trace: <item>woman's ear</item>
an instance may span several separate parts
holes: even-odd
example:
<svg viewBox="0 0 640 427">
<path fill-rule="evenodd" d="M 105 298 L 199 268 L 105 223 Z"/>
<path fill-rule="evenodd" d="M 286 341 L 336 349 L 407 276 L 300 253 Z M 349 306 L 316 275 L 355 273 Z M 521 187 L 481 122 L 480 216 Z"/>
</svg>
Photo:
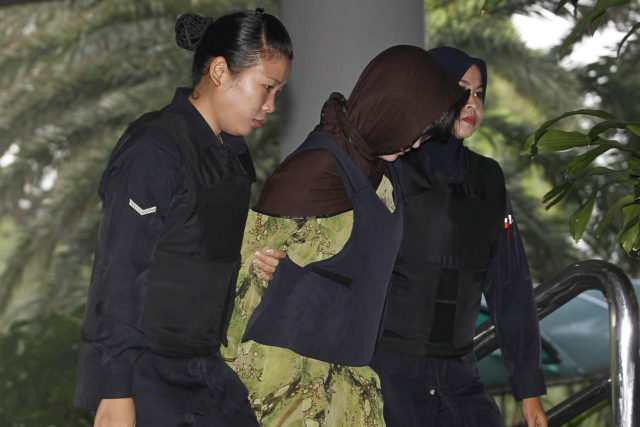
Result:
<svg viewBox="0 0 640 427">
<path fill-rule="evenodd" d="M 219 57 L 214 57 L 211 61 L 209 69 L 209 75 L 213 83 L 217 86 L 221 86 L 224 75 L 229 72 L 228 68 L 227 63 L 224 57 L 218 56 Z"/>
</svg>

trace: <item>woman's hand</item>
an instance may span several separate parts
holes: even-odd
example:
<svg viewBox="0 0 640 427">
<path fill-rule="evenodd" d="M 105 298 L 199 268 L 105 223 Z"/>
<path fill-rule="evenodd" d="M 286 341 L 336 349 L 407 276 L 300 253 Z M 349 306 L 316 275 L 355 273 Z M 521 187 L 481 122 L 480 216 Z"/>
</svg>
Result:
<svg viewBox="0 0 640 427">
<path fill-rule="evenodd" d="M 285 258 L 286 254 L 284 251 L 273 249 L 268 249 L 264 252 L 258 251 L 255 252 L 253 262 L 254 267 L 259 271 L 259 277 L 264 280 L 269 281 L 273 278 L 273 274 L 278 266 L 280 259 Z"/>
<path fill-rule="evenodd" d="M 539 397 L 534 397 L 530 398 L 526 398 L 522 400 L 522 411 L 525 418 L 527 422 L 527 427 L 547 427 L 548 423 L 546 414 L 543 408 Z"/>
<path fill-rule="evenodd" d="M 94 427 L 134 427 L 136 422 L 135 409 L 133 398 L 120 398 L 118 399 L 102 399 L 97 410 L 94 423 Z"/>
</svg>

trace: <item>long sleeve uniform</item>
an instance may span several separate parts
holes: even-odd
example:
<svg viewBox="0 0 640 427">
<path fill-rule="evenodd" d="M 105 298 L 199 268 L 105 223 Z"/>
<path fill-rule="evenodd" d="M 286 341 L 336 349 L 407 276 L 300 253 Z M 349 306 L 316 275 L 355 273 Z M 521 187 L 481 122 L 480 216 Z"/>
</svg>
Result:
<svg viewBox="0 0 640 427">
<path fill-rule="evenodd" d="M 131 397 L 135 362 L 149 346 L 149 342 L 138 326 L 146 300 L 147 280 L 156 248 L 162 236 L 185 207 L 191 195 L 186 182 L 186 165 L 178 148 L 167 131 L 159 127 L 147 127 L 136 132 L 111 157 L 100 184 L 99 193 L 103 203 L 99 234 L 99 243 L 91 281 L 90 294 L 98 294 L 96 306 L 87 306 L 87 316 L 96 316 L 95 330 L 90 334 L 83 333 L 84 344 L 80 354 L 75 402 L 77 406 L 94 410 L 103 398 Z M 184 116 L 199 149 L 211 151 L 225 165 L 247 149 L 242 138 L 230 137 L 222 145 L 203 118 L 189 101 L 185 90 L 179 89 L 170 105 L 164 108 Z"/>
<path fill-rule="evenodd" d="M 507 197 L 505 217 L 506 225 L 499 235 L 483 287 L 483 293 L 496 327 L 497 338 L 506 367 L 510 375 L 510 382 L 513 395 L 518 400 L 529 397 L 539 396 L 546 393 L 541 367 L 541 358 L 540 335 L 533 288 L 528 263 L 509 197 Z"/>
</svg>

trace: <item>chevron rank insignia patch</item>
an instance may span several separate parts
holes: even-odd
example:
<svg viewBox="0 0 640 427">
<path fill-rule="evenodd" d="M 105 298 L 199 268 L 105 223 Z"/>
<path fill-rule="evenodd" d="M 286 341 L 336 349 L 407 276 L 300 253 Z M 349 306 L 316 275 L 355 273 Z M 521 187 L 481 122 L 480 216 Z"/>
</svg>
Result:
<svg viewBox="0 0 640 427">
<path fill-rule="evenodd" d="M 142 208 L 131 199 L 129 201 L 129 206 L 130 206 L 140 215 L 146 215 L 157 212 L 157 207 L 155 206 L 144 209 Z"/>
</svg>

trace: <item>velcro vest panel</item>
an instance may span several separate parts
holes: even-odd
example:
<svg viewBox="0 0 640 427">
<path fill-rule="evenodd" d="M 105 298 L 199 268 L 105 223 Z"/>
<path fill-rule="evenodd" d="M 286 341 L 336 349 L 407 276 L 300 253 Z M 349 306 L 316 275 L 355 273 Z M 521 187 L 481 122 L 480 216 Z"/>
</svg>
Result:
<svg viewBox="0 0 640 427">
<path fill-rule="evenodd" d="M 191 136 L 186 122 L 180 114 L 164 110 L 145 114 L 129 127 L 114 150 L 114 156 L 135 132 L 146 126 L 157 126 L 166 130 L 177 145 L 185 162 L 186 180 L 189 196 L 185 206 L 164 232 L 155 251 L 147 280 L 146 301 L 137 326 L 147 337 L 152 350 L 165 355 L 205 355 L 217 352 L 221 343 L 226 344 L 226 332 L 231 315 L 235 296 L 235 285 L 240 264 L 240 248 L 248 211 L 251 184 L 255 179 L 255 170 L 248 150 L 226 166 L 222 165 L 211 150 L 201 150 Z"/>
<path fill-rule="evenodd" d="M 173 122 L 165 117 L 160 121 L 167 130 L 179 130 L 175 138 L 190 172 L 186 181 L 193 197 L 188 207 L 176 222 L 162 238 L 155 253 L 148 280 L 147 301 L 139 326 L 149 338 L 153 349 L 157 352 L 172 355 L 186 355 L 211 354 L 217 352 L 221 343 L 227 344 L 226 334 L 233 307 L 237 275 L 240 267 L 240 248 L 248 211 L 251 183 L 256 177 L 248 150 L 226 166 L 222 165 L 211 150 L 200 150 L 189 136 L 185 123 L 181 121 Z M 176 114 L 170 114 L 177 119 L 181 117 Z"/>
<path fill-rule="evenodd" d="M 465 150 L 467 173 L 466 180 L 444 190 L 431 172 L 422 165 L 418 156 L 407 156 L 403 163 L 405 195 L 404 225 L 403 238 L 393 274 L 386 321 L 381 346 L 415 354 L 444 357 L 463 355 L 472 349 L 475 324 L 480 306 L 482 286 L 503 218 L 506 194 L 501 170 L 494 161 Z"/>
</svg>

